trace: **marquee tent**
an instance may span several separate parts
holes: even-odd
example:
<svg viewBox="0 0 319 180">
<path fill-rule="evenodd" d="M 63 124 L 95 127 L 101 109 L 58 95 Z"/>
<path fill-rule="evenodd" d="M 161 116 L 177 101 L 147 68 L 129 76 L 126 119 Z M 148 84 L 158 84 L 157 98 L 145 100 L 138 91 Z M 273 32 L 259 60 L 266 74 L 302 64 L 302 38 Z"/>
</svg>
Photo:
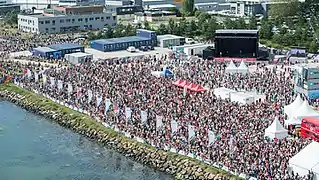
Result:
<svg viewBox="0 0 319 180">
<path fill-rule="evenodd" d="M 163 71 L 153 71 L 150 73 L 154 76 L 159 77 L 163 77 L 164 75 Z"/>
<path fill-rule="evenodd" d="M 291 117 L 293 115 L 293 111 L 294 112 L 302 105 L 303 101 L 299 95 L 296 98 L 291 104 L 284 106 L 284 113 L 289 117 Z"/>
<path fill-rule="evenodd" d="M 294 118 L 299 119 L 306 117 L 319 117 L 319 113 L 314 110 L 309 104 L 308 101 L 304 101 L 298 109 L 298 111 L 297 109 L 293 115 Z"/>
<path fill-rule="evenodd" d="M 223 87 L 219 87 L 221 88 L 215 88 L 213 92 L 216 97 L 220 97 L 221 99 L 225 99 L 230 98 L 230 93 L 234 93 L 237 91 Z"/>
<path fill-rule="evenodd" d="M 241 62 L 238 68 L 237 69 L 237 73 L 240 73 L 245 74 L 249 72 L 248 69 L 248 68 L 244 62 L 245 61 L 241 61 Z"/>
<path fill-rule="evenodd" d="M 228 73 L 236 73 L 237 72 L 237 68 L 235 64 L 234 65 L 233 61 L 230 61 L 229 65 L 226 67 L 225 72 Z"/>
<path fill-rule="evenodd" d="M 173 82 L 173 85 L 177 85 L 176 86 L 184 88 L 186 85 L 187 90 L 193 91 L 196 92 L 202 92 L 207 90 L 200 85 L 188 82 L 189 81 L 179 80 L 175 81 L 177 82 Z"/>
<path fill-rule="evenodd" d="M 294 125 L 301 125 L 301 119 L 296 119 L 296 118 L 292 116 L 287 120 L 285 120 L 284 124 L 285 122 L 285 126 Z"/>
<path fill-rule="evenodd" d="M 300 176 L 304 176 L 308 175 L 308 172 L 311 171 L 314 173 L 314 179 L 318 179 L 319 177 L 319 143 L 314 141 L 307 146 L 289 160 L 289 167 L 294 173 L 298 173 Z"/>
<path fill-rule="evenodd" d="M 269 127 L 265 129 L 265 137 L 268 137 L 272 139 L 276 138 L 277 139 L 283 139 L 287 137 L 288 135 L 288 130 L 287 130 L 282 126 L 277 117 L 276 117 L 272 123 Z"/>
<path fill-rule="evenodd" d="M 182 80 L 178 80 L 175 82 L 173 82 L 173 85 L 177 85 L 176 86 L 184 88 L 184 86 L 189 86 L 187 85 L 192 84 L 190 82 Z"/>
</svg>

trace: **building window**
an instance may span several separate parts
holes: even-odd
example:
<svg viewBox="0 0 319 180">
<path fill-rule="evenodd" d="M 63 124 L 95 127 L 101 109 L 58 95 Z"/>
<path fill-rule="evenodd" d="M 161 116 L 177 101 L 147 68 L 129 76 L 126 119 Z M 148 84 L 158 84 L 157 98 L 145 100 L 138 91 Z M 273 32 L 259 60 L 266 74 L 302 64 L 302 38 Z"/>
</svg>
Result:
<svg viewBox="0 0 319 180">
<path fill-rule="evenodd" d="M 95 20 L 99 20 L 101 18 L 99 17 L 95 17 Z"/>
<path fill-rule="evenodd" d="M 43 21 L 39 21 L 40 24 L 43 24 Z"/>
<path fill-rule="evenodd" d="M 66 19 L 66 23 L 70 22 L 70 19 Z"/>
<path fill-rule="evenodd" d="M 55 25 L 55 20 L 52 20 L 52 24 Z"/>
<path fill-rule="evenodd" d="M 94 18 L 89 18 L 90 21 L 94 20 Z"/>
<path fill-rule="evenodd" d="M 88 22 L 88 18 L 85 18 L 85 22 Z"/>
<path fill-rule="evenodd" d="M 113 20 L 116 20 L 116 16 L 113 16 Z"/>
<path fill-rule="evenodd" d="M 72 23 L 76 22 L 75 21 L 75 19 L 72 19 Z"/>
<path fill-rule="evenodd" d="M 111 19 L 109 18 L 111 17 L 106 17 L 107 20 Z"/>
<path fill-rule="evenodd" d="M 45 24 L 50 24 L 50 21 L 45 21 Z"/>
<path fill-rule="evenodd" d="M 60 23 L 64 23 L 64 20 L 62 19 L 61 18 Z"/>
<path fill-rule="evenodd" d="M 101 20 L 104 20 L 104 17 L 101 17 Z"/>
<path fill-rule="evenodd" d="M 84 20 L 81 18 L 78 19 L 79 23 L 80 22 Z"/>
</svg>

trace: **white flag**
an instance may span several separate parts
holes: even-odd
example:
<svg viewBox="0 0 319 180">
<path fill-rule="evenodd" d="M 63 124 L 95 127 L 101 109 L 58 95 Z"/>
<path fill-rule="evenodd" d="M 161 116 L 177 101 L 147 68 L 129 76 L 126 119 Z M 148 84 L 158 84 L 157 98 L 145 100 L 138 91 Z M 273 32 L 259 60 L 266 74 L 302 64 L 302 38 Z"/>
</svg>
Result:
<svg viewBox="0 0 319 180">
<path fill-rule="evenodd" d="M 107 116 L 107 113 L 110 107 L 111 103 L 110 99 L 106 99 L 105 102 L 105 108 L 104 115 Z"/>
<path fill-rule="evenodd" d="M 125 115 L 127 120 L 131 119 L 131 116 L 132 112 L 131 108 L 126 107 L 125 110 Z"/>
<path fill-rule="evenodd" d="M 178 127 L 178 123 L 174 120 L 172 120 L 171 123 L 171 127 L 172 133 L 175 133 L 176 132 Z"/>
<path fill-rule="evenodd" d="M 43 79 L 43 84 L 46 84 L 47 80 L 47 78 L 45 74 L 42 75 Z"/>
<path fill-rule="evenodd" d="M 195 134 L 194 127 L 190 125 L 188 125 L 188 129 L 189 139 L 190 141 L 194 136 L 195 138 Z"/>
<path fill-rule="evenodd" d="M 73 89 L 72 84 L 68 84 L 68 94 L 70 95 L 72 93 Z"/>
<path fill-rule="evenodd" d="M 55 83 L 55 81 L 54 77 L 50 77 L 51 88 L 52 87 L 53 87 Z"/>
<path fill-rule="evenodd" d="M 163 117 L 162 116 L 158 116 L 157 114 L 156 119 L 156 129 L 160 129 L 163 125 L 163 120 L 162 122 Z"/>
<path fill-rule="evenodd" d="M 63 87 L 63 83 L 62 80 L 58 80 L 58 88 L 60 91 Z"/>
<path fill-rule="evenodd" d="M 215 142 L 215 139 L 216 141 L 215 135 L 213 131 L 209 131 L 208 133 L 209 139 L 209 145 L 210 145 Z"/>
<path fill-rule="evenodd" d="M 93 95 L 92 90 L 88 90 L 88 102 L 89 104 L 92 100 Z"/>
<path fill-rule="evenodd" d="M 96 95 L 97 101 L 97 107 L 99 107 L 102 101 L 102 96 L 98 95 Z"/>
<path fill-rule="evenodd" d="M 27 71 L 27 76 L 29 80 L 32 76 L 32 74 L 30 70 L 28 68 Z"/>
<path fill-rule="evenodd" d="M 185 97 L 187 94 L 187 86 L 185 84 L 183 91 L 183 96 Z"/>
<path fill-rule="evenodd" d="M 38 82 L 39 80 L 39 76 L 35 71 L 34 74 L 35 82 Z"/>
<path fill-rule="evenodd" d="M 141 120 L 142 124 L 146 124 L 147 122 L 147 111 L 141 111 Z"/>
</svg>

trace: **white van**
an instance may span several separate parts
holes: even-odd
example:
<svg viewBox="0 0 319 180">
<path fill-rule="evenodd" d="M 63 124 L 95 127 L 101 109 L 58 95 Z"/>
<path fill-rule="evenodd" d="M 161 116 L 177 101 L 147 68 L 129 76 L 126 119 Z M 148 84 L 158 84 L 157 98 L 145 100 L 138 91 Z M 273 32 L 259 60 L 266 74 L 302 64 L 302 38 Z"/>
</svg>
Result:
<svg viewBox="0 0 319 180">
<path fill-rule="evenodd" d="M 136 52 L 136 51 L 135 47 L 131 46 L 127 48 L 127 51 L 132 53 L 135 52 Z"/>
</svg>

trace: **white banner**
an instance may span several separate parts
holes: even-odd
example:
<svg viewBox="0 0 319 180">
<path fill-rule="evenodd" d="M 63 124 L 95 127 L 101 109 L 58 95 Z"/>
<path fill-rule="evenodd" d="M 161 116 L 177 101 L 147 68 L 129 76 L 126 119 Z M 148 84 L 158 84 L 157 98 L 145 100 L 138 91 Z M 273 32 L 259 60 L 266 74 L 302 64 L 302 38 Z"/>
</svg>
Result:
<svg viewBox="0 0 319 180">
<path fill-rule="evenodd" d="M 70 95 L 72 93 L 73 89 L 72 84 L 68 84 L 68 94 Z"/>
<path fill-rule="evenodd" d="M 171 126 L 172 134 L 176 132 L 178 127 L 178 123 L 174 120 L 171 121 Z"/>
<path fill-rule="evenodd" d="M 125 115 L 127 120 L 130 120 L 131 118 L 132 112 L 131 108 L 126 107 L 125 110 Z"/>
<path fill-rule="evenodd" d="M 96 104 L 97 102 L 97 107 L 99 107 L 102 101 L 102 96 L 98 95 L 96 95 L 96 100 L 97 100 Z"/>
<path fill-rule="evenodd" d="M 34 74 L 35 82 L 38 82 L 39 80 L 39 76 L 35 71 Z"/>
<path fill-rule="evenodd" d="M 188 130 L 189 140 L 191 140 L 194 136 L 195 138 L 195 131 L 193 126 L 189 125 L 188 126 Z"/>
<path fill-rule="evenodd" d="M 43 79 L 43 84 L 46 84 L 47 80 L 47 78 L 45 74 L 42 75 Z"/>
<path fill-rule="evenodd" d="M 51 88 L 52 87 L 53 87 L 55 83 L 55 81 L 54 77 L 50 77 Z"/>
<path fill-rule="evenodd" d="M 147 111 L 141 111 L 141 120 L 142 124 L 146 124 L 147 122 Z"/>
<path fill-rule="evenodd" d="M 88 90 L 88 102 L 89 104 L 92 100 L 93 95 L 92 90 Z"/>
<path fill-rule="evenodd" d="M 163 120 L 162 122 L 163 117 L 162 116 L 158 116 L 157 114 L 156 119 L 156 129 L 160 129 L 163 125 Z"/>
<path fill-rule="evenodd" d="M 209 139 L 209 145 L 210 145 L 215 142 L 216 138 L 214 132 L 213 131 L 209 131 L 208 133 Z"/>
<path fill-rule="evenodd" d="M 105 102 L 105 108 L 104 115 L 107 116 L 107 113 L 109 110 L 111 103 L 110 99 L 106 99 Z"/>
<path fill-rule="evenodd" d="M 58 80 L 58 88 L 60 91 L 63 87 L 63 83 L 62 80 Z"/>
</svg>

